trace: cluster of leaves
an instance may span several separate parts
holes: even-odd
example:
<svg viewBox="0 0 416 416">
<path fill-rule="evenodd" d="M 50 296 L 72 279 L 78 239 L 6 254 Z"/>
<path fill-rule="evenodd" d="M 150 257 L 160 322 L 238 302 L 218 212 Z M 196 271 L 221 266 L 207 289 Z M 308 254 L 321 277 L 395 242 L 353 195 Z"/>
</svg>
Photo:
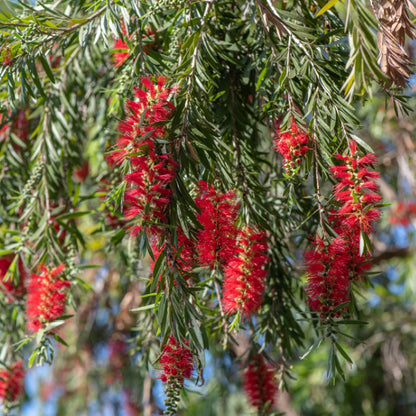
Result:
<svg viewBox="0 0 416 416">
<path fill-rule="evenodd" d="M 234 330 L 247 330 L 248 349 L 256 349 L 259 344 L 284 368 L 279 373 L 284 383 L 288 373 L 289 361 L 304 349 L 304 323 L 312 320 L 302 299 L 300 265 L 307 235 L 316 235 L 316 230 L 333 235 L 327 215 L 334 204 L 329 167 L 334 165 L 334 153 L 342 153 L 353 140 L 366 151 L 372 151 L 357 135 L 359 121 L 355 108 L 386 79 L 377 65 L 374 18 L 361 1 L 331 2 L 319 10 L 315 1 L 293 3 L 253 0 L 248 2 L 223 0 L 199 2 L 173 1 L 63 1 L 0 3 L 0 73 L 1 125 L 11 125 L 22 110 L 28 119 L 28 134 L 23 140 L 11 129 L 0 142 L 1 171 L 0 180 L 1 256 L 13 253 L 23 259 L 26 268 L 33 272 L 40 263 L 57 265 L 65 261 L 71 285 L 70 303 L 76 307 L 91 287 L 82 277 L 82 262 L 99 254 L 124 272 L 125 285 L 139 283 L 141 296 L 137 326 L 126 328 L 142 366 L 156 362 L 160 348 L 172 334 L 179 340 L 188 339 L 202 378 L 206 350 L 213 344 L 233 345 Z M 145 230 L 136 238 L 126 233 L 123 205 L 128 165 L 108 167 L 104 156 L 117 137 L 117 122 L 125 118 L 125 103 L 144 76 L 167 76 L 169 84 L 179 87 L 173 99 L 176 109 L 167 126 L 169 142 L 160 140 L 180 166 L 171 185 L 172 194 L 166 227 L 165 248 L 156 260 L 150 277 L 139 267 L 142 260 L 154 255 Z M 241 316 L 225 317 L 219 313 L 218 275 L 199 267 L 191 272 L 198 282 L 191 288 L 173 265 L 180 257 L 180 249 L 173 260 L 171 247 L 178 248 L 176 231 L 179 226 L 188 237 L 201 228 L 194 199 L 198 180 L 214 183 L 221 192 L 233 190 L 239 195 L 241 224 L 253 224 L 267 234 L 270 260 L 263 304 L 257 317 L 245 322 Z M 293 120 L 308 131 L 312 144 L 299 171 L 289 181 L 273 148 L 271 130 L 277 121 L 287 131 Z M 7 305 L 2 312 L 0 334 L 12 351 L 14 342 L 26 341 L 22 305 Z M 337 351 L 347 362 L 351 360 L 337 340 L 343 324 L 358 322 L 342 320 L 329 331 L 314 320 L 321 335 L 310 351 L 327 338 L 336 339 L 329 360 L 330 375 L 344 372 Z M 33 357 L 48 358 L 50 327 L 39 335 Z M 127 48 L 115 66 L 115 55 L 121 51 L 112 47 L 118 38 Z M 397 106 L 403 100 L 396 92 L 391 92 Z"/>
</svg>

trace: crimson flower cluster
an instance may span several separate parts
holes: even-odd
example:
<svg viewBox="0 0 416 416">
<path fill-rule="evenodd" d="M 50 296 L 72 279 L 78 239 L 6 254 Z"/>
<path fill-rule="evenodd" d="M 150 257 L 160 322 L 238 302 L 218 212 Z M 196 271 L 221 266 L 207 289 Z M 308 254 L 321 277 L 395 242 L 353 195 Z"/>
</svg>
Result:
<svg viewBox="0 0 416 416">
<path fill-rule="evenodd" d="M 239 213 L 239 209 L 234 192 L 227 192 L 223 194 L 218 193 L 212 184 L 208 184 L 203 181 L 199 181 L 199 194 L 195 200 L 196 205 L 201 212 L 196 216 L 203 228 L 197 233 L 199 261 L 202 266 L 209 266 L 212 270 L 217 266 L 223 266 L 236 252 L 236 242 L 237 232 L 236 221 Z"/>
<path fill-rule="evenodd" d="M 164 346 L 159 360 L 162 367 L 162 373 L 160 377 L 163 383 L 173 384 L 177 386 L 183 387 L 184 380 L 192 378 L 193 368 L 194 364 L 192 354 L 188 348 L 186 347 L 187 343 L 183 346 L 172 336 L 170 336 L 167 343 Z"/>
<path fill-rule="evenodd" d="M 265 360 L 263 355 L 256 355 L 251 358 L 249 365 L 243 370 L 243 386 L 249 403 L 259 410 L 268 410 L 273 406 L 278 388 L 276 380 L 274 377 L 274 368 Z"/>
<path fill-rule="evenodd" d="M 123 51 L 114 52 L 113 57 L 114 55 L 114 65 L 117 67 L 121 66 L 127 59 L 130 55 L 129 48 L 127 44 L 122 38 L 117 38 L 119 39 L 114 40 L 114 49 L 118 49 Z M 125 34 L 125 30 L 123 33 Z"/>
<path fill-rule="evenodd" d="M 29 124 L 25 110 L 19 109 L 17 113 L 17 115 L 13 124 L 12 128 L 16 135 L 22 140 L 26 140 L 29 134 Z"/>
<path fill-rule="evenodd" d="M 0 141 L 2 141 L 7 134 L 9 126 L 6 122 L 0 129 Z M 4 118 L 2 114 L 0 114 L 0 126 L 3 122 L 4 124 Z"/>
<path fill-rule="evenodd" d="M 122 369 L 127 365 L 129 361 L 129 357 L 128 350 L 126 343 L 123 339 L 115 338 L 110 340 L 108 347 L 109 349 L 108 370 L 108 374 L 105 378 L 105 383 L 109 384 L 122 379 Z"/>
<path fill-rule="evenodd" d="M 65 280 L 61 280 L 59 276 L 65 268 L 63 263 L 50 271 L 44 264 L 40 266 L 39 274 L 32 274 L 28 287 L 28 294 L 26 306 L 26 311 L 27 319 L 26 326 L 31 332 L 35 333 L 46 326 L 50 322 L 60 317 L 64 312 L 66 300 L 66 294 L 65 290 L 69 288 L 70 282 Z"/>
<path fill-rule="evenodd" d="M 14 259 L 14 255 L 7 255 L 0 258 L 0 272 L 1 288 L 6 294 L 10 300 L 22 297 L 26 291 L 25 287 L 26 273 L 22 262 L 19 257 L 17 263 L 19 274 L 19 279 L 18 284 L 14 282 L 10 276 L 8 280 L 4 280 L 4 279 Z"/>
<path fill-rule="evenodd" d="M 342 204 L 341 208 L 338 212 L 342 227 L 351 228 L 370 234 L 373 230 L 374 221 L 380 217 L 379 209 L 373 206 L 380 201 L 381 197 L 378 193 L 378 186 L 375 181 L 379 176 L 379 172 L 369 171 L 369 166 L 376 163 L 378 158 L 373 154 L 367 154 L 362 157 L 358 156 L 355 141 L 349 145 L 350 151 L 350 155 L 336 155 L 336 157 L 344 163 L 338 166 L 332 166 L 330 169 L 335 178 L 339 179 L 339 183 L 335 185 L 334 192 L 336 200 Z"/>
<path fill-rule="evenodd" d="M 236 224 L 239 213 L 239 207 L 236 201 L 236 196 L 234 192 L 218 193 L 212 185 L 199 181 L 199 194 L 195 202 L 200 211 L 197 217 L 202 226 L 197 235 L 199 264 L 203 266 L 208 266 L 212 269 L 218 268 L 224 270 L 223 297 L 224 310 L 229 314 L 240 312 L 246 317 L 257 312 L 262 302 L 267 272 L 265 268 L 268 262 L 266 235 L 249 227 L 239 229 Z"/>
<path fill-rule="evenodd" d="M 131 233 L 136 235 L 142 230 L 143 226 L 148 226 L 153 233 L 157 233 L 159 229 L 156 223 L 163 223 L 167 221 L 166 212 L 167 206 L 169 205 L 172 192 L 169 185 L 175 177 L 178 164 L 172 158 L 169 154 L 159 155 L 153 151 L 145 156 L 133 157 L 132 162 L 133 172 L 124 176 L 130 188 L 125 193 L 124 200 L 127 207 L 125 211 L 125 216 L 127 220 L 135 220 L 139 222 L 131 228 Z"/>
<path fill-rule="evenodd" d="M 369 169 L 377 161 L 374 154 L 367 154 L 361 158 L 358 154 L 356 144 L 352 143 L 349 147 L 349 155 L 336 155 L 336 158 L 342 161 L 340 165 L 331 167 L 330 170 L 339 181 L 334 188 L 335 199 L 340 205 L 339 209 L 330 213 L 329 218 L 333 230 L 337 233 L 337 237 L 331 240 L 322 238 L 318 236 L 312 241 L 312 248 L 305 252 L 305 262 L 308 279 L 306 290 L 308 297 L 308 303 L 312 311 L 319 312 L 322 318 L 329 316 L 335 318 L 347 310 L 347 306 L 343 307 L 334 314 L 333 310 L 342 304 L 349 302 L 351 298 L 351 283 L 360 281 L 371 267 L 371 263 L 368 259 L 368 250 L 360 250 L 360 240 L 373 231 L 374 221 L 378 219 L 380 214 L 376 204 L 382 199 L 378 192 L 378 187 L 375 181 L 380 174 Z"/>
<path fill-rule="evenodd" d="M 130 55 L 130 51 L 128 46 L 126 42 L 122 38 L 114 39 L 114 43 L 113 45 L 114 49 L 118 49 L 119 51 L 113 53 L 114 61 L 114 65 L 117 67 L 121 66 L 127 59 Z M 143 49 L 144 53 L 148 54 L 148 49 L 154 49 L 155 39 L 151 40 L 150 37 L 156 34 L 152 29 L 147 29 L 145 34 L 141 37 L 144 38 L 145 42 Z M 126 32 L 123 21 L 122 23 L 122 29 L 123 35 L 126 35 Z"/>
<path fill-rule="evenodd" d="M 169 100 L 170 95 L 175 91 L 176 87 L 168 88 L 164 87 L 165 78 L 160 76 L 155 84 L 151 76 L 142 80 L 143 89 L 135 88 L 134 95 L 137 101 L 127 100 L 126 107 L 129 116 L 119 124 L 120 136 L 117 140 L 114 150 L 108 157 L 109 164 L 120 164 L 126 160 L 130 161 L 131 173 L 126 174 L 127 189 L 124 196 L 126 209 L 125 214 L 126 219 L 135 221 L 135 225 L 130 230 L 132 234 L 137 234 L 145 227 L 149 227 L 150 231 L 155 233 L 159 231 L 158 224 L 166 221 L 166 209 L 170 202 L 172 192 L 169 186 L 175 177 L 178 164 L 172 157 L 170 153 L 162 153 L 158 139 L 166 138 L 166 123 L 175 108 Z"/>
<path fill-rule="evenodd" d="M 310 141 L 308 134 L 301 129 L 293 119 L 292 120 L 290 131 L 281 133 L 279 126 L 277 127 L 274 135 L 274 144 L 276 151 L 280 153 L 283 156 L 284 160 L 283 168 L 287 174 L 291 174 L 295 173 L 302 160 L 306 153 L 309 149 L 308 145 Z"/>
<path fill-rule="evenodd" d="M 325 243 L 319 236 L 311 242 L 313 248 L 305 252 L 306 267 L 308 274 L 308 282 L 306 291 L 309 296 L 308 301 L 310 308 L 314 311 L 319 311 L 323 317 L 331 313 L 334 308 L 339 305 L 350 300 L 350 291 L 348 275 L 348 249 L 342 237 L 338 236 L 329 244 Z"/>
<path fill-rule="evenodd" d="M 13 402 L 17 401 L 24 391 L 24 383 L 25 373 L 21 359 L 12 364 L 9 368 L 0 370 L 0 397 L 3 402 Z"/>
<path fill-rule="evenodd" d="M 28 138 L 29 132 L 29 124 L 25 110 L 19 109 L 13 119 L 12 123 L 6 123 L 1 127 L 0 132 L 0 140 L 2 140 L 8 135 L 10 130 L 19 138 L 24 141 Z M 0 124 L 2 124 L 3 120 L 2 114 L 0 117 Z M 15 149 L 17 146 L 15 144 Z"/>
<path fill-rule="evenodd" d="M 416 202 L 408 201 L 401 201 L 392 209 L 390 215 L 389 220 L 390 224 L 395 225 L 399 225 L 408 226 L 411 224 L 412 218 L 416 218 Z"/>
<path fill-rule="evenodd" d="M 0 49 L 0 63 L 3 65 L 11 66 L 13 58 L 11 52 L 10 47 L 9 49 L 8 47 L 3 50 Z"/>
<path fill-rule="evenodd" d="M 265 284 L 265 278 L 267 274 L 265 267 L 269 260 L 267 253 L 266 235 L 262 232 L 257 232 L 247 226 L 239 232 L 239 236 L 235 251 L 236 253 L 228 262 L 224 270 L 223 299 L 223 303 L 226 313 L 231 314 L 236 312 L 240 312 L 247 317 L 257 312 L 262 303 Z"/>
</svg>

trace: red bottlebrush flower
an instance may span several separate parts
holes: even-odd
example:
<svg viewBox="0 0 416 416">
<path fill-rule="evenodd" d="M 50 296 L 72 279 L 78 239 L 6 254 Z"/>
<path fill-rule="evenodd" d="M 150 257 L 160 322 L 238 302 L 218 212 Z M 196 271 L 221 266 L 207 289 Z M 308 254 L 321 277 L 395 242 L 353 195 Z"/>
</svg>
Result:
<svg viewBox="0 0 416 416">
<path fill-rule="evenodd" d="M 12 129 L 15 134 L 22 140 L 26 140 L 28 137 L 29 132 L 28 125 L 29 125 L 25 110 L 24 110 L 19 109 L 18 112 L 13 124 Z"/>
<path fill-rule="evenodd" d="M 239 233 L 240 234 L 237 244 L 237 255 L 229 260 L 224 270 L 223 299 L 223 303 L 226 313 L 231 314 L 240 311 L 243 315 L 247 317 L 257 312 L 262 303 L 265 284 L 264 280 L 267 274 L 265 267 L 269 260 L 267 253 L 267 246 L 265 234 L 262 232 L 256 232 L 248 227 Z"/>
<path fill-rule="evenodd" d="M 374 180 L 380 176 L 377 172 L 370 171 L 368 165 L 376 163 L 377 160 L 374 154 L 368 154 L 360 158 L 358 154 L 355 142 L 352 142 L 349 147 L 350 155 L 335 155 L 338 159 L 344 162 L 338 166 L 332 166 L 330 169 L 335 178 L 339 179 L 339 183 L 334 188 L 335 199 L 343 205 L 338 212 L 342 225 L 347 228 L 358 228 L 359 230 L 369 234 L 373 231 L 373 224 L 380 216 L 379 210 L 373 206 L 381 200 L 381 196 L 378 193 L 378 187 Z"/>
<path fill-rule="evenodd" d="M 26 293 L 25 285 L 26 273 L 22 262 L 20 258 L 17 260 L 17 264 L 19 273 L 19 280 L 16 284 L 10 277 L 6 282 L 4 279 L 14 259 L 14 255 L 8 255 L 0 258 L 0 271 L 1 289 L 7 294 L 10 301 L 21 297 Z"/>
<path fill-rule="evenodd" d="M 1 63 L 4 65 L 11 66 L 12 62 L 11 50 L 8 47 L 3 51 L 0 50 L 1 54 L 0 59 L 1 57 Z"/>
<path fill-rule="evenodd" d="M 7 136 L 9 128 L 9 123 L 5 122 L 3 114 L 0 114 L 0 141 L 2 141 Z"/>
<path fill-rule="evenodd" d="M 291 128 L 290 132 L 286 132 L 282 133 L 280 129 L 280 121 L 276 124 L 274 138 L 274 144 L 276 151 L 283 155 L 284 161 L 284 170 L 288 173 L 293 173 L 301 162 L 303 157 L 309 149 L 308 145 L 310 141 L 310 139 L 307 133 L 301 130 L 294 120 L 292 120 Z"/>
<path fill-rule="evenodd" d="M 116 39 L 118 40 L 114 40 L 114 49 L 124 50 L 122 51 L 113 53 L 115 66 L 118 67 L 122 65 L 127 59 L 130 55 L 130 51 L 128 46 L 126 42 L 121 38 Z M 146 29 L 146 33 L 142 35 L 142 39 L 144 40 L 143 45 L 143 50 L 147 55 L 149 49 L 155 49 L 155 32 L 151 29 Z M 123 21 L 122 23 L 122 31 L 125 36 L 126 32 Z"/>
<path fill-rule="evenodd" d="M 193 369 L 193 359 L 192 354 L 187 347 L 188 343 L 186 342 L 183 346 L 172 336 L 170 336 L 167 343 L 164 345 L 160 359 L 160 363 L 162 367 L 162 373 L 160 377 L 163 383 L 173 383 L 182 387 L 185 379 L 189 379 L 192 377 Z"/>
<path fill-rule="evenodd" d="M 117 338 L 112 338 L 109 342 L 108 347 L 109 347 L 108 370 L 109 374 L 106 376 L 105 381 L 108 384 L 112 383 L 117 380 L 122 380 L 122 369 L 128 364 L 129 360 L 129 356 L 126 343 L 123 339 Z"/>
<path fill-rule="evenodd" d="M 129 48 L 127 44 L 122 38 L 117 38 L 119 39 L 114 40 L 114 49 L 116 49 L 125 50 L 121 52 L 115 52 L 113 53 L 114 61 L 115 66 L 118 67 L 122 65 L 129 56 L 130 55 Z M 121 21 L 121 28 L 123 35 L 126 35 L 126 30 L 125 25 L 123 21 Z"/>
<path fill-rule="evenodd" d="M 59 279 L 59 276 L 65 267 L 63 263 L 50 271 L 44 264 L 40 266 L 39 274 L 32 274 L 28 287 L 28 294 L 26 308 L 27 321 L 26 325 L 29 330 L 35 333 L 46 326 L 50 322 L 60 317 L 63 313 L 65 308 L 66 296 L 65 289 L 69 288 L 71 282 Z"/>
<path fill-rule="evenodd" d="M 398 225 L 409 226 L 411 223 L 413 218 L 416 217 L 416 203 L 407 201 L 400 201 L 395 207 L 391 209 L 389 220 L 390 224 L 394 225 Z"/>
<path fill-rule="evenodd" d="M 0 370 L 0 397 L 3 402 L 13 402 L 17 401 L 24 391 L 24 383 L 25 373 L 21 359 L 12 365 L 9 369 L 4 369 Z"/>
<path fill-rule="evenodd" d="M 114 59 L 114 63 L 116 67 L 118 67 L 122 65 L 127 59 L 130 55 L 129 48 L 127 44 L 123 39 L 119 38 L 116 40 L 114 40 L 114 49 L 124 50 L 122 51 L 115 52 L 113 53 Z"/>
<path fill-rule="evenodd" d="M 90 169 L 88 161 L 85 161 L 82 165 L 82 166 L 76 168 L 73 172 L 74 178 L 79 182 L 83 183 L 89 175 L 90 171 Z"/>
<path fill-rule="evenodd" d="M 19 109 L 13 116 L 11 122 L 4 124 L 0 129 L 0 141 L 4 139 L 9 133 L 11 131 L 24 142 L 27 139 L 29 134 L 29 129 L 28 127 L 29 123 L 26 114 L 26 110 Z M 4 122 L 3 120 L 4 116 L 0 115 L 0 126 Z M 18 151 L 19 147 L 16 143 L 13 147 Z M 9 116 L 11 114 L 9 111 Z"/>
<path fill-rule="evenodd" d="M 236 241 L 237 229 L 235 224 L 237 219 L 239 208 L 237 203 L 235 202 L 236 196 L 234 192 L 228 192 L 223 194 L 217 193 L 213 186 L 203 181 L 199 181 L 199 196 L 194 200 L 201 213 L 196 216 L 202 227 L 197 234 L 199 257 L 200 265 L 209 266 L 212 270 L 217 265 L 222 266 L 232 257 L 236 254 Z"/>
<path fill-rule="evenodd" d="M 131 391 L 129 389 L 125 389 L 124 392 L 124 404 L 123 408 L 127 416 L 136 416 L 141 413 L 142 410 L 140 406 L 136 404 L 133 400 Z"/>
<path fill-rule="evenodd" d="M 319 236 L 312 242 L 315 249 L 311 249 L 305 252 L 306 269 L 308 276 L 306 291 L 308 298 L 307 302 L 312 310 L 320 313 L 322 317 L 329 315 L 334 308 L 341 304 L 350 300 L 350 282 L 349 278 L 350 270 L 349 265 L 350 257 L 346 245 L 345 240 L 339 236 L 327 245 Z"/>
<path fill-rule="evenodd" d="M 372 266 L 371 262 L 367 260 L 367 253 L 360 254 L 360 228 L 357 226 L 349 228 L 345 227 L 342 221 L 342 217 L 335 212 L 329 214 L 329 217 L 334 231 L 339 235 L 340 239 L 344 241 L 346 253 L 349 259 L 346 263 L 349 271 L 348 278 L 351 281 L 359 281 L 364 277 L 365 273 L 369 271 Z"/>
<path fill-rule="evenodd" d="M 143 89 L 135 88 L 134 95 L 139 101 L 127 100 L 126 107 L 128 113 L 128 117 L 119 123 L 119 131 L 121 135 L 118 139 L 113 152 L 109 154 L 108 159 L 110 165 L 114 163 L 119 164 L 132 154 L 137 155 L 145 155 L 154 150 L 155 146 L 155 139 L 165 138 L 166 134 L 166 124 L 163 124 L 168 121 L 175 107 L 169 100 L 172 93 L 176 91 L 177 87 L 164 88 L 165 78 L 159 77 L 155 85 L 152 77 L 146 78 L 145 76 L 142 80 Z"/>
<path fill-rule="evenodd" d="M 159 224 L 167 221 L 166 210 L 170 202 L 172 192 L 169 186 L 175 177 L 178 165 L 172 158 L 170 154 L 158 155 L 152 151 L 147 156 L 136 157 L 131 161 L 134 169 L 133 173 L 125 175 L 125 178 L 131 188 L 125 192 L 124 199 L 126 207 L 124 214 L 127 220 L 135 219 L 136 223 L 130 230 L 132 234 L 138 234 L 144 227 L 148 227 L 153 234 L 159 231 Z"/>
<path fill-rule="evenodd" d="M 244 390 L 247 395 L 247 398 L 250 404 L 260 410 L 267 406 L 265 410 L 269 410 L 273 405 L 275 401 L 275 397 L 278 390 L 278 385 L 274 376 L 275 369 L 268 363 L 264 359 L 263 355 L 257 355 L 252 357 L 248 366 L 243 370 L 243 382 Z"/>
</svg>

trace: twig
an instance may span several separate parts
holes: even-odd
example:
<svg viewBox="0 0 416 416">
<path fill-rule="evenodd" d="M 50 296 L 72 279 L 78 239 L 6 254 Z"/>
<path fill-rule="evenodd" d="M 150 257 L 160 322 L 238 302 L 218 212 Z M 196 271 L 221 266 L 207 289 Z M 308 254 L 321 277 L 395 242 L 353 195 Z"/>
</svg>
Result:
<svg viewBox="0 0 416 416">
<path fill-rule="evenodd" d="M 314 158 L 315 172 L 316 194 L 316 199 L 318 204 L 319 210 L 320 225 L 322 230 L 323 239 L 326 240 L 327 238 L 324 223 L 324 210 L 322 204 L 321 197 L 320 180 L 318 164 L 318 154 L 317 141 L 316 132 L 317 126 L 316 113 L 314 110 L 313 121 L 313 140 Z"/>
<path fill-rule="evenodd" d="M 214 274 L 214 285 L 217 296 L 220 309 L 221 316 L 222 322 L 222 326 L 224 331 L 223 342 L 224 349 L 228 348 L 227 347 L 228 341 L 227 327 L 228 327 L 224 312 L 219 288 L 218 284 L 216 280 L 216 276 Z"/>
<path fill-rule="evenodd" d="M 93 20 L 97 17 L 104 13 L 108 6 L 108 4 L 89 17 L 85 19 L 86 20 L 70 27 L 61 28 L 57 27 L 53 27 L 47 26 L 48 30 L 58 32 L 65 33 L 69 33 L 74 31 Z M 5 27 L 33 27 L 33 24 L 19 23 L 4 22 L 0 22 L 0 27 L 4 26 Z M 40 29 L 42 26 L 38 25 L 37 29 Z"/>
<path fill-rule="evenodd" d="M 48 186 L 46 178 L 46 169 L 44 168 L 43 176 L 43 180 L 45 188 L 45 195 L 46 201 L 45 199 L 46 206 L 48 225 L 50 225 L 51 217 L 50 212 L 49 193 Z M 45 134 L 49 134 L 49 108 L 45 106 L 45 114 L 43 122 L 43 133 Z M 40 156 L 40 160 L 43 165 L 46 166 L 46 162 L 45 157 L 43 151 Z"/>
</svg>

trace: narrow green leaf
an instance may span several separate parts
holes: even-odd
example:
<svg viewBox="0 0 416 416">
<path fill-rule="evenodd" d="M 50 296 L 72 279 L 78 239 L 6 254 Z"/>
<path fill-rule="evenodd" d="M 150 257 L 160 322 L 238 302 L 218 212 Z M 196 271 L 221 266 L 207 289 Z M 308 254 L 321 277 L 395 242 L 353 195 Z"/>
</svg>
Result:
<svg viewBox="0 0 416 416">
<path fill-rule="evenodd" d="M 139 312 L 148 310 L 155 309 L 156 305 L 154 304 L 151 304 L 140 307 L 131 309 L 129 310 L 132 312 Z"/>
<path fill-rule="evenodd" d="M 349 363 L 353 364 L 353 362 L 352 360 L 346 352 L 342 347 L 341 345 L 336 342 L 335 343 L 336 347 L 340 353 Z"/>
<path fill-rule="evenodd" d="M 333 7 L 339 0 L 331 0 L 316 14 L 316 18 L 317 17 L 321 15 Z"/>
<path fill-rule="evenodd" d="M 68 347 L 70 346 L 60 337 L 60 336 L 55 333 L 52 334 L 55 339 L 60 343 Z"/>
<path fill-rule="evenodd" d="M 45 71 L 52 83 L 54 83 L 56 82 L 54 76 L 47 60 L 44 55 L 39 55 L 39 58 L 42 65 Z"/>
<path fill-rule="evenodd" d="M 258 91 L 262 83 L 262 82 L 266 75 L 268 69 L 266 65 L 261 72 L 257 81 L 256 86 L 256 91 Z"/>
</svg>

